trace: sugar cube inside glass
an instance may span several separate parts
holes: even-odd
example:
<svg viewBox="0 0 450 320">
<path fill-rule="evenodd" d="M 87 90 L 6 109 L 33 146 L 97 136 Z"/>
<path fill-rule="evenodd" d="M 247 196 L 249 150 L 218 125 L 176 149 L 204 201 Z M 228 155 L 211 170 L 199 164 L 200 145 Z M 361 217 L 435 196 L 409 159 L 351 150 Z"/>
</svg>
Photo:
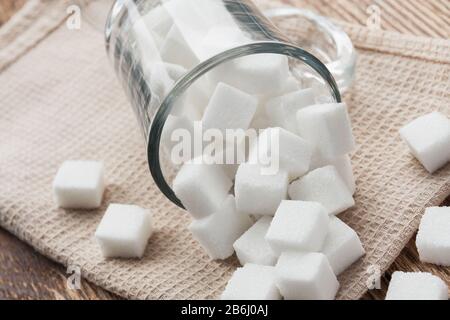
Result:
<svg viewBox="0 0 450 320">
<path fill-rule="evenodd" d="M 265 109 L 270 120 L 270 124 L 275 127 L 281 127 L 293 133 L 298 134 L 297 122 L 295 116 L 300 109 L 310 106 L 315 104 L 315 99 L 313 89 L 302 89 L 271 99 L 265 104 Z"/>
<path fill-rule="evenodd" d="M 198 63 L 198 59 L 192 49 L 186 41 L 182 33 L 179 28 L 175 25 L 173 25 L 167 35 L 162 45 L 161 50 L 161 57 L 164 62 L 180 65 L 187 69 L 194 67 Z"/>
<path fill-rule="evenodd" d="M 148 240 L 153 232 L 151 212 L 136 205 L 110 204 L 107 209 L 95 233 L 95 237 L 100 246 L 102 253 L 105 258 L 119 257 L 124 258 L 139 258 L 143 256 Z"/>
<path fill-rule="evenodd" d="M 159 53 L 159 49 L 163 41 L 162 37 L 158 34 L 148 29 L 144 19 L 137 19 L 131 27 L 129 32 L 131 37 L 135 40 L 135 48 L 136 52 L 141 56 L 145 55 L 147 59 L 143 59 L 142 62 L 145 68 L 149 67 L 151 61 L 160 61 Z"/>
<path fill-rule="evenodd" d="M 290 74 L 288 60 L 286 56 L 274 54 L 255 54 L 233 60 L 218 66 L 207 75 L 212 83 L 224 82 L 232 86 L 240 89 L 250 94 L 259 95 L 267 94 L 281 91 L 285 86 Z"/>
<path fill-rule="evenodd" d="M 224 83 L 219 83 L 216 88 L 207 106 L 204 114 L 202 120 L 204 130 L 213 129 L 225 130 L 228 129 L 240 129 L 247 130 L 256 112 L 258 102 L 256 98 L 238 89 Z"/>
<path fill-rule="evenodd" d="M 147 28 L 155 32 L 161 37 L 165 37 L 168 33 L 173 25 L 173 21 L 170 15 L 164 7 L 165 6 L 158 6 L 147 12 L 143 18 Z"/>
<path fill-rule="evenodd" d="M 53 188 L 54 198 L 58 206 L 63 208 L 82 209 L 91 209 L 98 208 L 101 204 L 105 187 L 104 168 L 102 162 L 92 161 L 65 161 L 58 170 L 53 182 Z"/>
</svg>

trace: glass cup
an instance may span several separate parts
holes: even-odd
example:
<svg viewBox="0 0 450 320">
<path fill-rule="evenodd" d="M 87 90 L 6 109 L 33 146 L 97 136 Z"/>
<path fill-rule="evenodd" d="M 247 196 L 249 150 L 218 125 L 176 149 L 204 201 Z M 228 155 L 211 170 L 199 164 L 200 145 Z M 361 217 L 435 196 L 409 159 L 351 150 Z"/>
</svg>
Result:
<svg viewBox="0 0 450 320">
<path fill-rule="evenodd" d="M 276 91 L 280 83 L 274 80 L 268 88 L 267 81 L 252 81 L 244 76 L 233 77 L 232 71 L 236 61 L 252 61 L 264 57 L 282 57 L 288 61 L 288 71 L 301 88 L 315 88 L 319 101 L 341 102 L 340 90 L 330 70 L 334 70 L 343 89 L 348 87 L 353 77 L 355 57 L 350 41 L 346 35 L 323 18 L 291 8 L 266 12 L 275 20 L 288 17 L 302 21 L 310 26 L 314 32 L 298 40 L 287 37 L 249 0 L 138 0 L 134 1 L 116 0 L 108 15 L 105 29 L 106 49 L 119 79 L 130 101 L 147 144 L 148 164 L 155 183 L 167 198 L 177 205 L 184 207 L 169 185 L 178 168 L 165 160 L 161 147 L 161 138 L 166 121 L 170 114 L 186 114 L 194 120 L 199 120 L 200 116 L 191 104 L 205 105 L 217 81 L 230 82 L 232 86 L 236 81 L 249 93 L 260 96 L 267 90 Z"/>
</svg>

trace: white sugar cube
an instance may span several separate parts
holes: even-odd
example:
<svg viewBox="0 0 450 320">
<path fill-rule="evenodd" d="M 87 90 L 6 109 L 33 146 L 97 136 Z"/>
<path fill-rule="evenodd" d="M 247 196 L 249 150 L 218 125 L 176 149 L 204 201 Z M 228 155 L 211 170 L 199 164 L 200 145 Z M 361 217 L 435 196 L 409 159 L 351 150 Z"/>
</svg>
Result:
<svg viewBox="0 0 450 320">
<path fill-rule="evenodd" d="M 261 94 L 257 94 L 256 96 L 259 102 L 258 109 L 262 111 L 266 114 L 266 104 L 271 100 L 286 95 L 295 91 L 299 91 L 300 87 L 298 81 L 290 72 L 288 77 L 285 81 L 281 87 L 280 85 L 277 91 L 272 91 L 264 92 Z"/>
<path fill-rule="evenodd" d="M 279 164 L 280 169 L 287 172 L 290 178 L 293 179 L 300 177 L 309 170 L 313 149 L 312 145 L 310 143 L 296 135 L 282 128 L 268 128 L 261 133 L 256 144 L 251 148 L 249 158 L 249 163 L 257 163 L 267 165 L 267 159 L 274 165 L 274 161 Z"/>
<path fill-rule="evenodd" d="M 171 113 L 175 115 L 183 115 L 188 118 L 195 121 L 199 121 L 202 119 L 204 111 L 214 90 L 214 88 L 210 86 L 208 81 L 203 77 L 201 77 L 191 84 L 183 94 L 181 97 L 177 99 Z M 180 74 L 181 69 L 177 71 L 173 68 L 168 69 L 169 74 L 178 77 L 174 79 L 179 79 L 185 74 Z M 168 65 L 167 63 L 164 65 Z"/>
<path fill-rule="evenodd" d="M 260 265 L 274 266 L 277 260 L 277 256 L 271 248 L 265 239 L 265 236 L 269 228 L 272 218 L 267 216 L 261 218 L 234 243 L 234 248 L 241 265 L 244 265 L 248 263 L 252 263 Z"/>
<path fill-rule="evenodd" d="M 95 237 L 100 246 L 103 256 L 107 258 L 113 257 L 132 258 L 137 257 L 139 258 L 143 256 L 148 240 L 153 232 L 152 223 L 152 217 L 150 211 L 134 205 L 110 204 L 95 232 Z"/>
<path fill-rule="evenodd" d="M 297 91 L 300 89 L 300 85 L 299 85 L 298 81 L 295 76 L 291 75 L 290 75 L 286 81 L 286 82 L 282 90 L 282 93 L 287 94 L 292 92 Z"/>
<path fill-rule="evenodd" d="M 438 277 L 428 273 L 416 272 L 418 273 L 407 273 L 398 271 L 393 273 L 386 296 L 386 300 L 448 300 L 448 288 L 444 281 Z"/>
<path fill-rule="evenodd" d="M 151 30 L 163 38 L 168 34 L 173 24 L 173 21 L 170 15 L 167 11 L 163 6 L 158 6 L 153 8 L 145 14 L 143 18 L 146 25 L 149 30 Z"/>
<path fill-rule="evenodd" d="M 261 113 L 257 111 L 250 125 L 250 128 L 252 128 L 256 130 L 262 130 L 267 128 L 270 127 L 270 122 L 267 116 L 265 113 Z"/>
<path fill-rule="evenodd" d="M 252 40 L 244 35 L 244 34 L 237 24 L 226 24 L 222 25 L 218 24 L 217 26 L 213 26 L 204 37 L 201 42 L 201 55 L 202 59 L 208 59 L 215 55 L 219 54 L 225 51 L 233 48 L 239 46 L 244 45 Z"/>
<path fill-rule="evenodd" d="M 220 167 L 231 180 L 234 181 L 235 179 L 236 174 L 239 167 L 239 161 L 237 155 L 233 159 L 232 157 L 233 161 L 229 162 L 225 162 L 227 161 L 227 155 L 228 153 L 232 154 L 231 149 L 226 149 L 222 151 L 222 156 L 220 157 L 221 161 L 223 158 L 223 163 L 217 164 L 216 165 Z M 234 154 L 235 156 L 237 152 L 242 152 L 236 149 L 241 147 L 238 144 L 235 149 Z"/>
<path fill-rule="evenodd" d="M 275 271 L 274 267 L 257 265 L 255 264 L 246 264 L 245 266 L 236 270 L 227 285 L 221 296 L 221 300 L 280 300 L 281 298 L 279 291 L 275 283 Z"/>
<path fill-rule="evenodd" d="M 161 50 L 161 57 L 165 63 L 166 62 L 180 65 L 187 69 L 191 69 L 199 62 L 196 56 L 180 31 L 176 25 L 173 25 L 167 35 L 162 45 Z"/>
<path fill-rule="evenodd" d="M 450 161 L 450 120 L 444 115 L 438 112 L 433 112 L 417 119 L 405 126 L 400 130 L 400 134 L 403 139 L 408 145 L 412 153 L 430 173 L 432 173 L 444 166 L 448 162 Z"/>
<path fill-rule="evenodd" d="M 245 135 L 243 132 L 242 136 L 236 135 L 238 136 L 231 137 L 218 146 L 216 150 L 217 145 L 217 141 L 208 141 L 205 146 L 204 150 L 204 154 L 207 159 L 222 169 L 229 178 L 234 181 L 238 168 L 241 163 L 245 162 L 248 153 Z M 213 150 L 210 146 L 214 146 Z"/>
<path fill-rule="evenodd" d="M 285 251 L 296 251 L 317 252 L 321 249 L 328 232 L 329 224 L 329 217 L 325 209 L 321 204 L 314 202 L 292 201 L 282 201 L 272 221 L 265 238 L 273 250 L 278 254 Z"/>
<path fill-rule="evenodd" d="M 229 129 L 241 129 L 246 130 L 249 126 L 256 111 L 257 105 L 257 99 L 250 95 L 240 90 L 223 83 L 219 83 L 216 88 L 207 106 L 202 120 L 204 129 L 218 129 L 222 130 Z"/>
<path fill-rule="evenodd" d="M 292 200 L 313 201 L 321 203 L 330 215 L 336 215 L 346 210 L 355 205 L 355 204 L 352 194 L 343 180 L 337 171 L 335 167 L 331 166 L 320 168 L 310 172 L 299 180 L 292 183 L 289 187 L 289 195 Z"/>
<path fill-rule="evenodd" d="M 280 257 L 275 268 L 276 270 L 276 282 L 282 296 L 287 300 L 333 300 L 339 288 L 339 284 L 325 255 L 321 253 L 305 253 L 283 252 Z"/>
<path fill-rule="evenodd" d="M 269 123 L 274 127 L 281 127 L 293 133 L 297 134 L 298 132 L 296 117 L 297 112 L 301 109 L 315 104 L 315 99 L 313 89 L 305 89 L 289 93 L 279 97 L 274 98 L 268 101 L 265 106 L 266 112 L 271 122 Z"/>
<path fill-rule="evenodd" d="M 165 150 L 170 156 L 174 147 L 179 144 L 183 142 L 185 138 L 189 137 L 192 145 L 193 141 L 194 131 L 194 125 L 192 121 L 183 116 L 177 117 L 178 116 L 169 115 L 165 121 L 161 137 L 161 144 L 165 149 Z"/>
<path fill-rule="evenodd" d="M 187 95 L 184 95 L 177 99 L 176 99 L 174 103 L 170 114 L 174 116 L 180 117 L 184 117 L 192 122 L 200 122 L 202 118 L 202 112 L 200 108 L 196 105 L 190 102 Z"/>
<path fill-rule="evenodd" d="M 282 200 L 287 198 L 288 174 L 285 172 L 280 170 L 276 173 L 272 174 L 264 174 L 264 170 L 260 166 L 252 164 L 245 163 L 240 165 L 236 175 L 235 184 L 235 192 L 238 210 L 247 214 L 262 215 L 269 215 L 273 216 Z"/>
<path fill-rule="evenodd" d="M 186 102 L 191 104 L 197 108 L 201 112 L 202 116 L 209 102 L 210 98 L 214 94 L 215 87 L 211 86 L 205 77 L 201 77 L 194 82 L 187 90 L 185 94 L 186 98 Z"/>
<path fill-rule="evenodd" d="M 301 136 L 315 145 L 322 156 L 329 158 L 333 158 L 347 154 L 353 151 L 355 146 L 355 142 L 352 132 L 350 120 L 345 103 L 331 103 L 329 104 L 315 105 L 304 108 L 297 112 L 298 131 Z"/>
<path fill-rule="evenodd" d="M 172 115 L 186 118 L 192 121 L 200 121 L 202 117 L 204 109 L 209 99 L 210 93 L 210 89 L 206 85 L 208 84 L 206 80 L 201 78 L 194 82 L 180 98 L 176 99 L 171 111 Z M 157 100 L 153 103 L 159 106 L 175 83 L 187 73 L 187 71 L 183 66 L 171 63 L 157 62 L 152 64 L 149 85 L 152 91 L 153 99 L 151 100 Z"/>
<path fill-rule="evenodd" d="M 331 217 L 328 233 L 322 248 L 321 252 L 326 255 L 329 262 L 335 274 L 339 275 L 366 253 L 356 232 L 342 221 L 336 217 Z"/>
<path fill-rule="evenodd" d="M 299 85 L 295 77 L 291 75 L 286 81 L 280 92 L 270 92 L 265 94 L 255 95 L 258 100 L 258 107 L 255 115 L 249 127 L 256 129 L 256 130 L 265 129 L 269 127 L 282 127 L 282 125 L 274 124 L 273 119 L 269 119 L 269 117 L 266 111 L 266 103 L 270 100 L 283 95 L 290 93 L 299 89 Z M 295 116 L 294 121 L 296 124 Z"/>
<path fill-rule="evenodd" d="M 161 44 L 161 40 L 160 36 L 151 31 L 145 24 L 144 19 L 141 18 L 136 20 L 129 31 L 131 38 L 135 40 L 134 46 L 135 46 L 136 53 L 140 58 L 144 70 L 151 69 L 152 65 L 161 61 L 161 57 L 159 53 L 159 49 Z"/>
<path fill-rule="evenodd" d="M 418 250 L 421 261 L 444 266 L 450 266 L 450 207 L 431 207 L 426 209 L 421 221 L 416 241 L 416 245 Z"/>
<path fill-rule="evenodd" d="M 156 63 L 163 65 L 167 72 L 167 73 L 171 79 L 175 81 L 179 79 L 187 73 L 187 69 L 180 65 L 169 63 L 159 62 L 161 63 Z"/>
<path fill-rule="evenodd" d="M 227 196 L 229 191 L 233 184 L 231 180 L 219 166 L 215 165 L 209 165 L 196 161 L 199 159 L 195 159 L 184 164 L 173 181 L 173 190 L 185 207 L 194 218 L 199 219 L 204 217 L 217 211 L 220 207 Z"/>
<path fill-rule="evenodd" d="M 101 204 L 105 186 L 104 170 L 102 162 L 90 161 L 65 161 L 58 170 L 53 182 L 53 188 L 54 198 L 58 206 L 62 208 L 75 209 L 91 209 L 98 208 Z"/>
<path fill-rule="evenodd" d="M 224 291 L 221 296 L 221 300 L 280 300 L 281 296 L 275 282 L 275 271 L 274 267 L 268 266 L 264 266 L 253 264 L 246 264 L 245 266 L 236 270 L 230 279 Z"/>
<path fill-rule="evenodd" d="M 218 66 L 207 75 L 212 83 L 223 82 L 240 89 L 250 94 L 261 95 L 275 92 L 279 92 L 286 86 L 286 82 L 290 75 L 288 62 L 288 58 L 284 55 L 268 54 L 256 54 L 236 59 Z"/>
<path fill-rule="evenodd" d="M 161 63 L 156 63 L 152 65 L 151 69 L 149 68 L 145 69 L 145 73 L 144 75 L 148 85 L 151 91 L 152 98 L 150 102 L 153 106 L 159 105 L 170 91 L 174 83 L 174 82 L 170 77 L 165 65 Z"/>
<path fill-rule="evenodd" d="M 346 184 L 351 193 L 354 194 L 356 190 L 356 184 L 351 161 L 350 157 L 347 155 L 342 156 L 331 159 L 326 159 L 321 157 L 315 152 L 312 157 L 310 168 L 312 170 L 330 165 L 334 166 L 339 174 Z"/>
<path fill-rule="evenodd" d="M 234 252 L 233 243 L 251 226 L 252 222 L 249 216 L 241 213 L 236 210 L 235 198 L 231 195 L 229 195 L 216 212 L 202 219 L 195 220 L 190 224 L 189 229 L 192 232 L 193 236 L 207 252 L 211 259 L 225 259 L 231 256 Z"/>
</svg>

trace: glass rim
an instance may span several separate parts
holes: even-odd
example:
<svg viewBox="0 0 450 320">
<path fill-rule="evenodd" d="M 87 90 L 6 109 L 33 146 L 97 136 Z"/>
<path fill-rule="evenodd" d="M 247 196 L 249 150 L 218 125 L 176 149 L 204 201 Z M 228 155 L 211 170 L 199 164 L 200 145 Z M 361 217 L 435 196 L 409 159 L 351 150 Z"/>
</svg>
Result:
<svg viewBox="0 0 450 320">
<path fill-rule="evenodd" d="M 261 12 L 272 21 L 275 18 L 297 17 L 305 19 L 312 23 L 315 27 L 318 30 L 329 37 L 333 42 L 336 48 L 336 57 L 334 60 L 324 63 L 334 76 L 339 86 L 341 93 L 348 91 L 354 81 L 355 75 L 355 71 L 357 60 L 357 53 L 350 38 L 346 32 L 329 18 L 320 15 L 310 10 L 287 5 L 268 9 Z"/>
<path fill-rule="evenodd" d="M 320 75 L 329 87 L 332 98 L 338 103 L 342 102 L 340 91 L 334 77 L 325 64 L 312 54 L 297 46 L 286 42 L 276 41 L 258 41 L 229 49 L 222 52 L 200 63 L 177 81 L 160 105 L 151 122 L 147 140 L 147 160 L 151 174 L 155 183 L 163 194 L 172 202 L 179 207 L 184 209 L 183 205 L 167 182 L 161 169 L 160 156 L 160 145 L 163 128 L 173 106 L 177 100 L 195 81 L 220 64 L 239 58 L 256 54 L 276 54 L 288 56 L 304 63 Z"/>
</svg>

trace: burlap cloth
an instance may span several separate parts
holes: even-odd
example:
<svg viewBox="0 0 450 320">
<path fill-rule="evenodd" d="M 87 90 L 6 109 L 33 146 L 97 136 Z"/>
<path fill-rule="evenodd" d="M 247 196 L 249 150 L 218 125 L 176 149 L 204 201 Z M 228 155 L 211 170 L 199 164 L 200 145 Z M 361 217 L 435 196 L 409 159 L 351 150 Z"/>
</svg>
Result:
<svg viewBox="0 0 450 320">
<path fill-rule="evenodd" d="M 102 36 L 85 23 L 79 31 L 69 31 L 64 24 L 67 1 L 33 0 L 0 31 L 0 224 L 47 256 L 61 263 L 81 266 L 83 277 L 126 298 L 163 299 L 217 298 L 237 264 L 234 257 L 224 262 L 211 261 L 187 231 L 190 218 L 164 198 L 152 182 L 147 166 L 144 142 L 130 107 L 104 53 Z M 338 299 L 358 299 L 366 290 L 367 268 L 372 265 L 379 266 L 383 272 L 395 259 L 416 230 L 425 206 L 439 205 L 450 193 L 450 165 L 430 176 L 409 153 L 396 131 L 403 125 L 418 116 L 436 109 L 450 116 L 450 41 L 406 36 L 345 25 L 359 52 L 357 78 L 354 87 L 345 99 L 349 105 L 358 147 L 353 156 L 354 169 L 357 180 L 356 207 L 340 216 L 359 233 L 367 255 L 338 278 L 341 284 Z M 142 260 L 103 260 L 93 235 L 107 205 L 112 202 L 132 203 L 152 209 L 155 217 L 156 231 Z M 107 169 L 108 185 L 103 206 L 98 210 L 89 212 L 58 210 L 52 200 L 51 183 L 58 166 L 66 159 L 90 159 L 103 160 Z"/>
</svg>

